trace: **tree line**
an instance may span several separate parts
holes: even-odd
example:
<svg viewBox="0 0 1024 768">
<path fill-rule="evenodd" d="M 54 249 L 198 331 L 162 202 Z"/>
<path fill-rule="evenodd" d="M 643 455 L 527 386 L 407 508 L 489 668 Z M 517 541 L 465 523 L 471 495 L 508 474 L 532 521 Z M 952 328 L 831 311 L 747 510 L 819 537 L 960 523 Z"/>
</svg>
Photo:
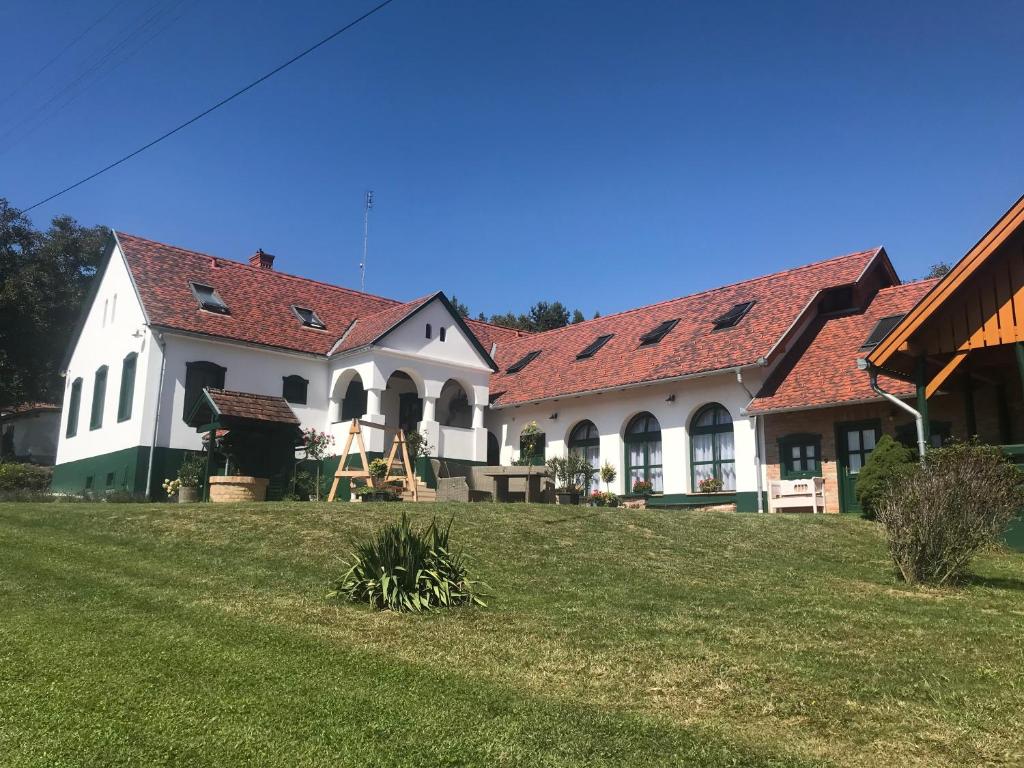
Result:
<svg viewBox="0 0 1024 768">
<path fill-rule="evenodd" d="M 481 311 L 475 319 L 510 328 L 533 332 L 545 331 L 583 322 L 586 319 L 580 309 L 570 311 L 561 301 L 539 301 L 531 306 L 526 313 L 509 312 L 487 316 Z M 464 317 L 470 317 L 471 313 L 468 306 L 453 296 L 450 301 L 458 313 Z M 600 317 L 600 313 L 595 313 L 594 318 Z"/>
</svg>

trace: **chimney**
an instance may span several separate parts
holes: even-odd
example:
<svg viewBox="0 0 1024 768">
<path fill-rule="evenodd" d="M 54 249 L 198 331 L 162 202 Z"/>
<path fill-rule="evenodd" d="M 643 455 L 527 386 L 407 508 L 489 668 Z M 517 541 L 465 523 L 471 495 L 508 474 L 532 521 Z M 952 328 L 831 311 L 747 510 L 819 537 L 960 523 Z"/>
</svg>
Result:
<svg viewBox="0 0 1024 768">
<path fill-rule="evenodd" d="M 271 270 L 273 269 L 274 255 L 265 253 L 262 249 L 258 249 L 249 259 L 249 265 L 263 269 Z"/>
</svg>

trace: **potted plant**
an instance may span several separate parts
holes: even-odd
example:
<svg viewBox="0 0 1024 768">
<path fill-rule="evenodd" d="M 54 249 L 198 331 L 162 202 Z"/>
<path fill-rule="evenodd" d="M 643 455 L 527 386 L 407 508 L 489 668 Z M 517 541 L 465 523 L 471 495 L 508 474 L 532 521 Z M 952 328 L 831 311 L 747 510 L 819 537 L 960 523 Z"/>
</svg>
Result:
<svg viewBox="0 0 1024 768">
<path fill-rule="evenodd" d="M 635 495 L 646 497 L 652 494 L 653 490 L 652 484 L 648 481 L 639 479 L 633 482 L 632 493 Z"/>
<path fill-rule="evenodd" d="M 605 493 L 599 490 L 595 490 L 590 495 L 590 502 L 591 506 L 601 507 L 605 506 L 606 500 Z"/>
<path fill-rule="evenodd" d="M 581 492 L 585 492 L 589 490 L 594 483 L 594 478 L 598 473 L 598 469 L 589 463 L 583 456 L 575 454 L 571 457 L 575 459 L 573 468 L 576 476 L 575 484 Z"/>
<path fill-rule="evenodd" d="M 699 481 L 698 486 L 700 493 L 711 494 L 722 492 L 724 485 L 721 479 L 713 476 L 708 476 Z"/>
<path fill-rule="evenodd" d="M 607 493 L 610 493 L 610 484 L 616 480 L 617 476 L 617 470 L 610 462 L 605 461 L 600 470 L 601 481 L 605 483 Z"/>
<path fill-rule="evenodd" d="M 205 461 L 202 455 L 194 453 L 187 453 L 179 467 L 177 480 L 178 484 L 177 494 L 179 503 L 190 503 L 200 501 L 200 487 L 206 471 Z"/>
<path fill-rule="evenodd" d="M 555 492 L 557 503 L 573 505 L 579 503 L 580 487 L 577 483 L 579 474 L 579 458 L 574 454 L 564 457 L 553 457 L 546 462 L 547 468 L 555 478 L 556 484 Z"/>
</svg>

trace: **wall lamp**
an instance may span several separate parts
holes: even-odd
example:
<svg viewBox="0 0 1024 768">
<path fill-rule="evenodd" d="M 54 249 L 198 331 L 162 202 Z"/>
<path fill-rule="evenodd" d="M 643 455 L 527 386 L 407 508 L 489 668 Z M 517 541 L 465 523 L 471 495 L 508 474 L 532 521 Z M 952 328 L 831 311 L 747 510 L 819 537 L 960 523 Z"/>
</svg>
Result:
<svg viewBox="0 0 1024 768">
<path fill-rule="evenodd" d="M 675 402 L 676 398 L 676 394 L 671 394 L 666 398 L 666 402 L 672 403 Z"/>
<path fill-rule="evenodd" d="M 557 419 L 559 413 L 555 412 L 549 416 L 549 420 L 553 421 Z"/>
</svg>

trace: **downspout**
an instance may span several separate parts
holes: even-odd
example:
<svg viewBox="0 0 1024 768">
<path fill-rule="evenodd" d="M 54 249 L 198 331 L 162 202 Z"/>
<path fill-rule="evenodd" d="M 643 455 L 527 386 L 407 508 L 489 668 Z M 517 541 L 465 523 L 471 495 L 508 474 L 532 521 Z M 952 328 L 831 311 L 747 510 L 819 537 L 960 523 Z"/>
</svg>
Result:
<svg viewBox="0 0 1024 768">
<path fill-rule="evenodd" d="M 892 394 L 881 389 L 877 382 L 877 370 L 873 367 L 869 367 L 870 385 L 873 391 L 887 400 L 913 416 L 915 420 L 919 456 L 919 460 L 922 464 L 925 460 L 926 444 L 924 429 L 924 421 L 921 413 L 902 400 Z"/>
<path fill-rule="evenodd" d="M 754 420 L 755 443 L 755 460 L 757 503 L 757 510 L 758 514 L 764 514 L 762 473 L 760 452 L 761 436 L 761 421 L 758 415 L 755 414 L 750 417 Z M 755 396 L 747 387 L 743 380 L 741 368 L 737 368 L 735 372 L 737 381 L 750 399 L 750 402 L 754 400 Z"/>
<path fill-rule="evenodd" d="M 148 461 L 145 496 L 149 501 L 151 492 L 154 457 L 160 420 L 163 384 L 165 375 L 166 351 L 164 341 L 158 332 L 150 328 L 154 338 L 161 352 L 161 363 L 158 384 L 156 407 Z"/>
</svg>

